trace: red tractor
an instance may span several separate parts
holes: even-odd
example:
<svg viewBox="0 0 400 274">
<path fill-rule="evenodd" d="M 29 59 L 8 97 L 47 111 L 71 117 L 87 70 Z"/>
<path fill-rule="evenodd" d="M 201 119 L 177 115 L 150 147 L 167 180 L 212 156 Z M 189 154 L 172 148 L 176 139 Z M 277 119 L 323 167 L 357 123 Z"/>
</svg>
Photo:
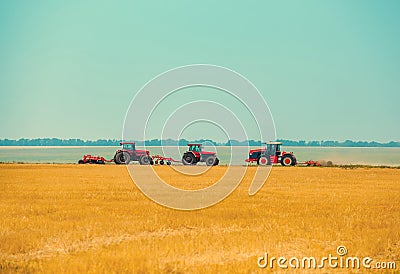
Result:
<svg viewBox="0 0 400 274">
<path fill-rule="evenodd" d="M 281 148 L 282 142 L 269 142 L 264 144 L 266 144 L 266 148 L 254 149 L 250 150 L 249 154 L 249 158 L 244 161 L 249 162 L 247 163 L 257 162 L 258 165 L 270 165 L 279 163 L 283 166 L 293 166 L 297 164 L 297 160 L 293 153 L 294 152 L 289 152 L 281 151 L 280 146 Z"/>
<path fill-rule="evenodd" d="M 114 162 L 117 164 L 129 164 L 129 162 L 134 161 L 138 161 L 142 165 L 146 165 L 153 164 L 153 161 L 149 151 L 147 150 L 137 150 L 135 147 L 135 143 L 133 142 L 122 142 L 119 144 L 123 147 L 120 150 L 116 151 L 114 158 Z"/>
<path fill-rule="evenodd" d="M 214 166 L 218 165 L 219 161 L 217 157 L 215 152 L 211 152 L 203 151 L 202 149 L 202 145 L 200 144 L 188 144 L 189 149 L 183 155 L 182 159 L 182 163 L 185 165 L 195 165 L 199 162 L 205 162 L 207 166 Z"/>
</svg>

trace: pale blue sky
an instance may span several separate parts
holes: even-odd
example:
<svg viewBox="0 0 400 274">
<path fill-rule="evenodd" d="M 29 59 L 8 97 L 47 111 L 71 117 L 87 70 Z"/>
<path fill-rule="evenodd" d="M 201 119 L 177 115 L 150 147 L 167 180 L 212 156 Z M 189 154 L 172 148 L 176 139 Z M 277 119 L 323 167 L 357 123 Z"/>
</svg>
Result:
<svg viewBox="0 0 400 274">
<path fill-rule="evenodd" d="M 399 111 L 400 93 L 400 1 L 245 1 L 238 3 L 231 1 L 103 1 L 7 1 L 1 1 L 0 9 L 0 138 L 20 138 L 51 137 L 92 139 L 103 138 L 120 138 L 125 113 L 134 94 L 151 78 L 171 68 L 194 63 L 210 63 L 230 68 L 245 76 L 258 87 L 270 107 L 275 121 L 278 138 L 312 140 L 374 140 L 379 141 L 400 140 Z"/>
</svg>

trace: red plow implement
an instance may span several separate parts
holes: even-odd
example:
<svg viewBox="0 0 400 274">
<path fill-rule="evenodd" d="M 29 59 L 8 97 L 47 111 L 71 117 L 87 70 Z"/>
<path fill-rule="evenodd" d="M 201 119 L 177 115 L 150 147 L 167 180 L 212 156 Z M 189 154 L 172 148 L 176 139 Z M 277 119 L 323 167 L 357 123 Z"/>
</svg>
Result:
<svg viewBox="0 0 400 274">
<path fill-rule="evenodd" d="M 153 163 L 156 164 L 165 165 L 163 164 L 171 165 L 171 163 L 179 163 L 181 162 L 173 159 L 174 158 L 168 157 L 164 157 L 160 155 L 154 155 L 153 157 L 152 155 Z"/>
</svg>

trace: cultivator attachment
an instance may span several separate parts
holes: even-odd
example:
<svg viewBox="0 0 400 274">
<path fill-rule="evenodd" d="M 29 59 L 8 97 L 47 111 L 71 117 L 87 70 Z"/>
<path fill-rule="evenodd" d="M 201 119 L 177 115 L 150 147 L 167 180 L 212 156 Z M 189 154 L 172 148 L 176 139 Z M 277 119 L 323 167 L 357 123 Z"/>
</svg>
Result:
<svg viewBox="0 0 400 274">
<path fill-rule="evenodd" d="M 317 161 L 311 160 L 303 162 L 298 162 L 297 165 L 308 166 L 321 166 L 321 163 Z"/>
<path fill-rule="evenodd" d="M 153 163 L 157 165 L 157 164 L 164 165 L 164 164 L 171 165 L 174 161 L 175 163 L 179 163 L 181 162 L 173 159 L 174 158 L 169 157 L 165 157 L 158 155 L 154 155 L 153 157 L 152 155 Z"/>
<path fill-rule="evenodd" d="M 114 159 L 108 160 L 103 157 L 100 156 L 84 155 L 83 158 L 78 161 L 78 164 L 103 164 L 107 163 L 114 162 Z"/>
<path fill-rule="evenodd" d="M 78 161 L 78 164 L 96 164 L 115 163 L 114 159 L 112 159 L 108 160 L 101 156 L 84 155 L 83 158 Z M 181 162 L 170 157 L 164 157 L 159 155 L 155 155 L 150 157 L 149 164 L 151 165 L 155 164 L 156 165 L 162 165 L 167 164 L 165 165 L 170 165 L 173 163 L 181 163 Z"/>
</svg>

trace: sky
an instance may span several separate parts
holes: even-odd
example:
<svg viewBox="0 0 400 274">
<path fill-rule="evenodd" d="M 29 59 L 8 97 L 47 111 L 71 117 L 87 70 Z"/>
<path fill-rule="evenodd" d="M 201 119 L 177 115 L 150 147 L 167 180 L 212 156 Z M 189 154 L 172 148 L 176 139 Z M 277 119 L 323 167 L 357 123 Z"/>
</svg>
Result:
<svg viewBox="0 0 400 274">
<path fill-rule="evenodd" d="M 135 94 L 152 78 L 172 68 L 192 64 L 214 64 L 234 70 L 244 76 L 256 86 L 266 101 L 274 119 L 277 138 L 299 140 L 361 140 L 386 142 L 400 140 L 400 76 L 400 1 L 244 1 L 238 3 L 227 1 L 71 1 L 0 1 L 0 139 L 37 138 L 49 137 L 93 139 L 121 138 L 125 114 Z M 197 133 L 195 128 L 191 130 L 193 137 L 207 137 L 202 125 Z"/>
</svg>

